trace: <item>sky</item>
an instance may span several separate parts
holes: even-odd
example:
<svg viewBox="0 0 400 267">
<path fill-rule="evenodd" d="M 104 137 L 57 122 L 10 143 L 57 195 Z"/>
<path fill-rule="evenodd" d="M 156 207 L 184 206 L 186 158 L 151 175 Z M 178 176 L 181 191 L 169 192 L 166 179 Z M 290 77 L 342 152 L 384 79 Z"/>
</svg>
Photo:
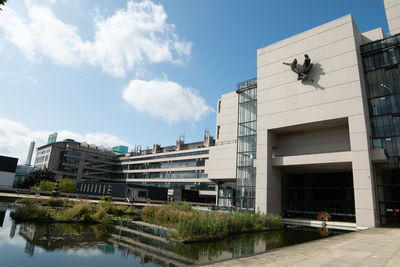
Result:
<svg viewBox="0 0 400 267">
<path fill-rule="evenodd" d="M 0 155 L 18 157 L 20 165 L 25 162 L 30 142 L 34 139 L 36 147 L 46 144 L 49 133 L 58 132 L 58 141 L 69 138 L 106 147 L 120 145 L 150 147 L 154 144 L 172 145 L 183 135 L 186 142 L 202 141 L 205 128 L 215 137 L 216 105 L 221 95 L 235 90 L 238 82 L 257 77 L 257 49 L 261 48 L 351 13 L 360 31 L 365 32 L 381 26 L 386 34 L 388 29 L 382 0 L 310 0 L 306 1 L 288 0 L 273 1 L 269 0 L 112 0 L 9 0 L 0 13 Z"/>
</svg>

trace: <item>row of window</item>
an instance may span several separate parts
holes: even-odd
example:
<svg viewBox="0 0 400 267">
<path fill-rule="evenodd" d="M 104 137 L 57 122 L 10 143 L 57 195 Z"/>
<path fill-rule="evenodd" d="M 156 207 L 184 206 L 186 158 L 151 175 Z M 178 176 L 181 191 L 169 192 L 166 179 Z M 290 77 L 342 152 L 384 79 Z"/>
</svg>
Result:
<svg viewBox="0 0 400 267">
<path fill-rule="evenodd" d="M 379 137 L 387 137 L 396 136 L 400 135 L 400 117 L 398 116 L 394 116 L 390 114 L 391 115 L 387 115 L 376 117 L 371 118 L 371 123 L 372 133 L 374 138 Z"/>
<path fill-rule="evenodd" d="M 238 135 L 239 137 L 244 136 L 256 135 L 257 126 L 257 122 L 255 121 L 248 121 L 250 122 L 239 123 L 238 126 Z"/>
<path fill-rule="evenodd" d="M 49 155 L 46 155 L 37 157 L 36 156 L 35 165 L 38 163 L 47 162 L 49 157 Z"/>
<path fill-rule="evenodd" d="M 386 48 L 391 47 L 395 45 L 400 43 L 400 35 L 398 34 L 399 35 L 392 36 L 385 39 L 374 42 L 369 43 L 362 46 L 361 47 L 361 51 L 364 57 L 365 54 Z"/>
<path fill-rule="evenodd" d="M 215 191 L 217 186 L 213 183 L 184 183 L 186 182 L 178 183 L 174 182 L 168 183 L 152 183 L 146 182 L 145 184 L 141 183 L 128 183 L 133 185 L 137 184 L 140 185 L 143 185 L 166 188 L 177 188 L 189 190 L 196 190 Z"/>
<path fill-rule="evenodd" d="M 364 70 L 367 71 L 373 70 L 390 66 L 394 64 L 398 64 L 400 61 L 400 55 L 399 50 L 398 50 L 394 48 L 391 48 L 387 50 L 367 57 L 364 57 L 363 62 L 364 66 Z"/>
<path fill-rule="evenodd" d="M 374 71 L 370 71 L 365 74 L 367 89 L 368 99 L 373 98 L 400 93 L 400 67 L 396 65 L 388 69 L 379 69 Z"/>
<path fill-rule="evenodd" d="M 37 152 L 37 155 L 42 155 L 50 152 L 50 147 L 49 149 L 43 150 Z"/>
<path fill-rule="evenodd" d="M 107 185 L 103 184 L 81 184 L 80 186 L 80 190 L 81 192 L 92 193 L 96 193 L 105 195 L 107 192 Z"/>
<path fill-rule="evenodd" d="M 257 86 L 257 78 L 252 78 L 254 79 L 250 79 L 245 81 L 239 82 L 237 87 L 238 89 L 239 90 L 244 89 L 249 87 L 253 87 Z"/>
<path fill-rule="evenodd" d="M 204 158 L 199 160 L 195 159 L 189 160 L 185 160 L 169 162 L 165 162 L 147 163 L 137 164 L 123 165 L 122 168 L 124 170 L 128 170 L 149 169 L 158 169 L 171 168 L 175 168 L 194 167 L 205 166 L 205 160 Z"/>
<path fill-rule="evenodd" d="M 124 162 L 133 161 L 140 161 L 156 159 L 161 159 L 170 158 L 181 157 L 197 155 L 201 155 L 208 154 L 209 152 L 209 150 L 203 150 L 201 151 L 188 152 L 173 154 L 161 155 L 136 158 L 137 157 L 132 157 L 129 159 L 124 160 Z"/>
<path fill-rule="evenodd" d="M 181 172 L 164 172 L 144 173 L 131 173 L 127 174 L 128 178 L 139 179 L 144 179 L 148 178 L 153 179 L 162 178 L 160 179 L 177 178 L 207 178 L 207 174 L 204 173 L 204 171 L 183 171 Z"/>
<path fill-rule="evenodd" d="M 369 100 L 370 111 L 370 115 L 373 116 L 377 116 L 392 113 L 400 113 L 400 94 L 395 94 L 397 95 L 389 95 L 376 98 L 372 99 Z"/>
</svg>

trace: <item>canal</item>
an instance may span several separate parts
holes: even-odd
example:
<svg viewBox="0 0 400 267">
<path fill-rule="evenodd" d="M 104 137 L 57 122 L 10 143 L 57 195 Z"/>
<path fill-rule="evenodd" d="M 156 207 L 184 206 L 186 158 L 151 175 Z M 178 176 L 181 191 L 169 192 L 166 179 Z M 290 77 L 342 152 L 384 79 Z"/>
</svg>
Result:
<svg viewBox="0 0 400 267">
<path fill-rule="evenodd" d="M 72 266 L 94 266 L 98 267 L 105 266 L 109 267 L 114 265 L 123 266 L 177 266 L 206 264 L 239 257 L 253 255 L 277 248 L 345 233 L 344 231 L 310 228 L 287 228 L 283 230 L 258 233 L 250 233 L 230 236 L 222 240 L 217 241 L 186 244 L 170 242 L 158 236 L 154 236 L 138 229 L 131 228 L 126 225 L 105 227 L 101 225 L 62 224 L 58 223 L 48 224 L 26 223 L 18 223 L 10 218 L 10 212 L 16 208 L 12 203 L 0 203 L 0 257 L 2 266 L 49 266 L 53 267 Z"/>
</svg>

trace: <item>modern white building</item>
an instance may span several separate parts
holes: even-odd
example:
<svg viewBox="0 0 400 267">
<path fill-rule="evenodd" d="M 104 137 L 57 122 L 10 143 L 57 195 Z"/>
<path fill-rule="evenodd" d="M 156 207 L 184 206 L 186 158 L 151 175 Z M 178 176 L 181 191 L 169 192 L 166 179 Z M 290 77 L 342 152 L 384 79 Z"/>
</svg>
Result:
<svg viewBox="0 0 400 267">
<path fill-rule="evenodd" d="M 333 220 L 353 222 L 359 227 L 371 227 L 381 224 L 400 223 L 398 216 L 399 208 L 397 178 L 399 171 L 400 142 L 397 144 L 397 136 L 400 132 L 400 125 L 397 121 L 398 106 L 397 95 L 400 91 L 399 66 L 400 23 L 400 0 L 384 0 L 391 36 L 387 38 L 380 27 L 361 34 L 352 16 L 348 15 L 276 43 L 257 50 L 257 78 L 239 83 L 237 90 L 222 96 L 217 105 L 216 147 L 210 148 L 209 160 L 206 164 L 206 171 L 210 179 L 219 185 L 218 203 L 222 206 L 232 202 L 243 209 L 256 210 L 266 213 L 282 214 L 286 217 L 314 218 L 322 211 L 328 212 Z"/>
<path fill-rule="evenodd" d="M 0 156 L 0 187 L 12 187 L 14 182 L 16 171 L 17 164 L 18 160 L 17 158 L 8 157 L 4 156 Z"/>
</svg>

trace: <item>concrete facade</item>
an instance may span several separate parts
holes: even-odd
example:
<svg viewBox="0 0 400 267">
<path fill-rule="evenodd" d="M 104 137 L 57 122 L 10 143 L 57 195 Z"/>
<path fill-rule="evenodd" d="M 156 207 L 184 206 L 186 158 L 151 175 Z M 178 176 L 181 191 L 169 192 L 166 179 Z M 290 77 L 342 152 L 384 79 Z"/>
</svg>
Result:
<svg viewBox="0 0 400 267">
<path fill-rule="evenodd" d="M 393 35 L 400 33 L 400 0 L 384 0 L 385 9 L 389 28 L 390 34 Z"/>
<path fill-rule="evenodd" d="M 214 144 L 214 139 L 208 134 L 206 134 L 203 142 L 198 142 L 186 144 L 182 141 L 177 141 L 177 146 L 163 147 L 155 145 L 152 150 L 146 150 L 136 153 L 129 153 L 118 158 L 121 165 L 121 176 L 117 181 L 127 183 L 131 185 L 138 185 L 168 188 L 177 188 L 200 191 L 198 195 L 214 203 L 216 196 L 216 186 L 207 177 L 205 166 L 209 161 L 209 150 L 213 148 Z"/>
<path fill-rule="evenodd" d="M 281 214 L 282 210 L 282 180 L 286 173 L 349 173 L 352 177 L 354 196 L 355 219 L 357 227 L 373 227 L 379 224 L 378 211 L 374 178 L 373 163 L 387 161 L 387 156 L 383 148 L 379 149 L 373 148 L 371 137 L 371 126 L 366 85 L 360 46 L 386 38 L 380 27 L 360 34 L 351 14 L 343 17 L 258 50 L 257 55 L 257 153 L 253 163 L 256 168 L 255 209 L 265 213 Z M 237 177 L 238 107 L 238 97 L 240 90 L 223 95 L 218 102 L 216 146 L 210 149 L 210 159 L 206 164 L 206 171 L 210 180 L 218 184 L 235 181 Z M 309 79 L 299 80 L 290 67 L 281 63 L 290 63 L 296 58 L 301 65 L 305 54 L 309 55 L 313 64 Z M 385 1 L 385 5 L 392 17 L 400 12 L 393 12 L 400 1 Z"/>
<path fill-rule="evenodd" d="M 110 151 L 100 147 L 83 143 L 76 142 L 73 140 L 68 139 L 63 141 L 52 143 L 39 147 L 37 151 L 34 167 L 37 169 L 47 168 L 56 174 L 56 179 L 67 178 L 75 179 L 78 181 L 92 181 L 109 180 L 113 181 L 116 177 L 118 173 L 118 163 L 117 156 Z"/>
<path fill-rule="evenodd" d="M 223 97 L 218 101 L 216 127 L 216 142 L 214 147 L 210 147 L 209 159 L 206 163 L 205 170 L 209 177 L 214 182 L 218 184 L 221 182 L 232 181 L 236 180 L 236 161 L 237 139 L 238 104 L 238 96 L 235 91 L 221 96 Z"/>
<path fill-rule="evenodd" d="M 283 158 L 294 155 L 312 155 L 317 159 L 330 153 L 348 152 L 343 160 L 352 168 L 354 185 L 356 216 L 357 223 L 362 226 L 375 226 L 375 207 L 373 191 L 370 152 L 368 109 L 365 97 L 361 57 L 358 49 L 362 41 L 362 36 L 358 31 L 350 14 L 349 15 L 264 48 L 258 50 L 258 64 L 257 68 L 258 84 L 258 96 L 257 165 L 256 207 L 263 212 L 280 214 L 281 210 L 281 176 L 286 164 L 282 164 L 279 168 L 273 166 L 273 159 L 276 154 Z M 313 81 L 296 81 L 296 75 L 283 62 L 290 62 L 295 58 L 300 60 L 308 53 L 314 64 L 311 74 Z"/>
</svg>

